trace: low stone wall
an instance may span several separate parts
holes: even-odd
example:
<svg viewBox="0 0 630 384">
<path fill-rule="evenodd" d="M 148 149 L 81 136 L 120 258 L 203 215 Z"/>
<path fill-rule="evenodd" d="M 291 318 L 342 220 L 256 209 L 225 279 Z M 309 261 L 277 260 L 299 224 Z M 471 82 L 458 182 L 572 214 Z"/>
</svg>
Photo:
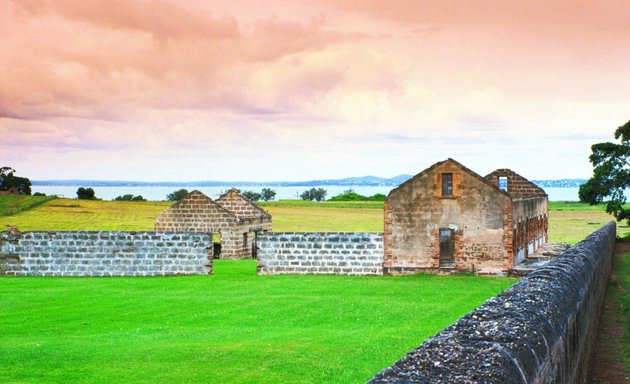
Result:
<svg viewBox="0 0 630 384">
<path fill-rule="evenodd" d="M 615 223 L 611 222 L 601 228 L 542 268 L 528 275 L 512 287 L 465 316 L 433 337 L 390 367 L 385 369 L 369 381 L 371 383 L 584 383 L 587 378 L 588 361 L 595 337 L 610 269 L 616 234 Z"/>
<path fill-rule="evenodd" d="M 328 274 L 351 275 L 382 275 L 383 255 L 383 233 L 341 233 L 337 232 L 325 233 L 308 233 L 268 232 L 259 234 L 257 238 L 258 254 L 258 274 Z"/>
<path fill-rule="evenodd" d="M 212 274 L 212 234 L 165 232 L 111 232 L 65 231 L 63 232 L 27 232 L 20 234 L 0 233 L 0 275 L 33 276 L 144 276 L 198 274 Z"/>
</svg>

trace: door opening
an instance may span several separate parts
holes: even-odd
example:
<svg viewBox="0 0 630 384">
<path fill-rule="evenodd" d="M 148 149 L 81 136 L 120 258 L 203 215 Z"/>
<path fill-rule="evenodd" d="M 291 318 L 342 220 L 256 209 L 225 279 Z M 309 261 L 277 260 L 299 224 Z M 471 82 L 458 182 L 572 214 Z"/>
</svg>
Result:
<svg viewBox="0 0 630 384">
<path fill-rule="evenodd" d="M 439 243 L 440 247 L 439 260 L 439 267 L 451 267 L 455 265 L 454 255 L 455 251 L 454 240 L 454 229 L 448 228 L 439 228 Z"/>
</svg>

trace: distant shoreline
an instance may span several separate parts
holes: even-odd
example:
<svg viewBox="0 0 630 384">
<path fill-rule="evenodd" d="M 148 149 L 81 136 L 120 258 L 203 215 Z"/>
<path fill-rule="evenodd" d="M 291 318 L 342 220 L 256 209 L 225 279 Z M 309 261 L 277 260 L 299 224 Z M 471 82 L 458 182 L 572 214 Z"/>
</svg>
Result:
<svg viewBox="0 0 630 384">
<path fill-rule="evenodd" d="M 72 186 L 95 187 L 303 187 L 316 186 L 357 187 L 362 186 L 369 187 L 396 187 L 413 176 L 408 175 L 400 175 L 390 179 L 371 176 L 346 178 L 342 179 L 315 180 L 305 181 L 278 181 L 264 182 L 242 181 L 203 181 L 181 182 L 170 181 L 160 182 L 106 180 L 32 180 L 32 186 Z M 530 180 L 534 183 L 543 188 L 576 188 L 587 181 L 584 179 L 558 179 L 556 180 Z"/>
</svg>

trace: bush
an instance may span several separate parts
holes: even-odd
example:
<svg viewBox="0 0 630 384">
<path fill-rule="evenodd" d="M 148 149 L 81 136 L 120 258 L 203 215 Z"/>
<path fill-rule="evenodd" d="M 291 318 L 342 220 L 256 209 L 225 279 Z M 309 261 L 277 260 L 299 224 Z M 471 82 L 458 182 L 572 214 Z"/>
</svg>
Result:
<svg viewBox="0 0 630 384">
<path fill-rule="evenodd" d="M 176 202 L 181 200 L 189 194 L 189 191 L 186 189 L 181 189 L 171 193 L 166 196 L 167 200 L 170 201 Z"/>
<path fill-rule="evenodd" d="M 17 171 L 10 167 L 4 166 L 0 168 L 0 191 L 13 191 L 19 194 L 24 195 L 31 195 L 31 182 L 28 178 L 24 177 L 18 177 L 13 174 Z"/>
<path fill-rule="evenodd" d="M 329 201 L 384 201 L 386 197 L 384 194 L 377 193 L 372 196 L 366 196 L 358 194 L 352 189 L 345 191 L 341 194 L 335 196 L 329 199 Z"/>
<path fill-rule="evenodd" d="M 44 193 L 38 192 L 36 192 L 32 195 L 35 196 L 48 196 Z"/>
<path fill-rule="evenodd" d="M 276 191 L 269 188 L 263 188 L 261 192 L 261 198 L 263 201 L 267 201 L 274 200 L 276 195 Z"/>
<path fill-rule="evenodd" d="M 251 191 L 244 191 L 240 194 L 244 197 L 254 202 L 261 200 L 262 196 L 261 193 L 259 193 Z"/>
<path fill-rule="evenodd" d="M 302 200 L 318 201 L 319 202 L 325 200 L 325 195 L 326 197 L 327 192 L 325 189 L 321 188 L 311 188 L 311 189 L 303 192 L 300 196 Z"/>
<path fill-rule="evenodd" d="M 114 201 L 145 201 L 147 200 L 142 197 L 144 196 L 139 195 L 135 196 L 131 194 L 124 194 L 126 195 L 122 195 L 115 198 Z"/>
<path fill-rule="evenodd" d="M 85 188 L 81 187 L 76 191 L 78 199 L 89 200 L 94 200 L 96 199 L 95 192 L 92 188 Z"/>
</svg>

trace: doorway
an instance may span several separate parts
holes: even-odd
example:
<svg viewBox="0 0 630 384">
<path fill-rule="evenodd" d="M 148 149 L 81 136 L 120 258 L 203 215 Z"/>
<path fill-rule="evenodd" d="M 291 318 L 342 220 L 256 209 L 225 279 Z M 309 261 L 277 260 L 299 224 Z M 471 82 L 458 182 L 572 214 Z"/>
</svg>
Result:
<svg viewBox="0 0 630 384">
<path fill-rule="evenodd" d="M 455 251 L 454 240 L 454 229 L 446 227 L 447 228 L 439 228 L 439 244 L 440 248 L 439 259 L 439 267 L 453 267 L 455 263 L 454 256 Z"/>
</svg>

